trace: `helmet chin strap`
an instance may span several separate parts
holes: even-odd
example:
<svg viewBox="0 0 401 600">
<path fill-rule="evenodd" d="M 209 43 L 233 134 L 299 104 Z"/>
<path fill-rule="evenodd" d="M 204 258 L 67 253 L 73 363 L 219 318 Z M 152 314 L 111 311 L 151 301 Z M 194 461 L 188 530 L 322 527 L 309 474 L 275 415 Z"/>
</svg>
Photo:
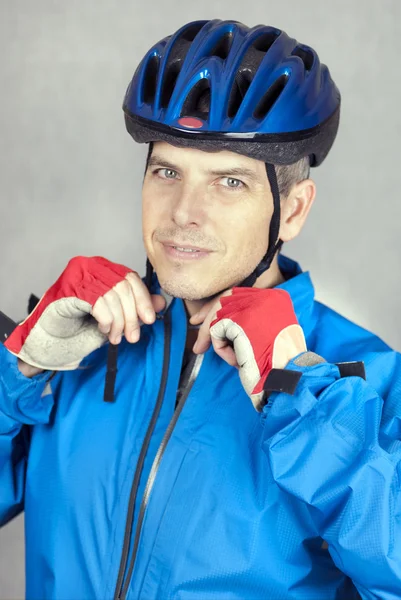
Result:
<svg viewBox="0 0 401 600">
<path fill-rule="evenodd" d="M 279 238 L 281 210 L 280 205 L 280 196 L 275 165 L 266 162 L 266 171 L 270 186 L 273 198 L 273 206 L 274 208 L 269 231 L 269 245 L 266 254 L 251 274 L 246 277 L 237 287 L 252 287 L 260 275 L 269 269 L 276 254 L 280 249 L 283 243 Z M 150 292 L 153 274 L 153 268 L 148 258 L 146 264 L 145 284 Z M 153 149 L 152 141 L 149 145 L 146 163 L 145 174 L 147 169 L 149 160 Z M 209 298 L 208 300 L 219 294 L 225 290 L 221 290 Z"/>
<path fill-rule="evenodd" d="M 147 257 L 146 263 L 146 267 L 145 284 L 150 294 L 151 290 L 151 286 L 153 273 L 153 267 L 150 262 L 148 258 Z M 144 176 L 145 176 L 148 168 L 149 160 L 152 154 L 154 144 L 155 143 L 151 142 L 149 144 L 147 157 L 146 160 L 145 171 Z"/>
<path fill-rule="evenodd" d="M 280 196 L 275 166 L 272 164 L 266 163 L 266 170 L 273 198 L 273 206 L 274 208 L 269 231 L 269 245 L 266 254 L 251 274 L 236 287 L 253 287 L 253 286 L 260 275 L 269 269 L 276 254 L 280 250 L 283 243 L 279 238 L 280 223 L 281 215 Z"/>
</svg>

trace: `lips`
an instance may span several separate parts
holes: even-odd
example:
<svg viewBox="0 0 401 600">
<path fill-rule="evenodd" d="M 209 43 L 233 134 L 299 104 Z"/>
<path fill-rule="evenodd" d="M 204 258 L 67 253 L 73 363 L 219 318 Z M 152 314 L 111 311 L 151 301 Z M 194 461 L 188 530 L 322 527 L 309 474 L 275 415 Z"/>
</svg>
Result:
<svg viewBox="0 0 401 600">
<path fill-rule="evenodd" d="M 208 257 L 209 257 L 212 251 L 206 250 L 200 247 L 189 245 L 188 244 L 178 245 L 176 242 L 170 241 L 166 242 L 162 242 L 161 244 L 164 250 L 165 255 L 171 260 L 175 263 L 178 261 L 181 263 L 183 262 L 192 263 L 202 261 Z"/>
<path fill-rule="evenodd" d="M 166 246 L 168 246 L 173 247 L 178 249 L 182 249 L 188 251 L 209 252 L 211 252 L 211 250 L 204 248 L 186 244 L 170 241 L 164 241 L 166 242 L 161 242 Z"/>
</svg>

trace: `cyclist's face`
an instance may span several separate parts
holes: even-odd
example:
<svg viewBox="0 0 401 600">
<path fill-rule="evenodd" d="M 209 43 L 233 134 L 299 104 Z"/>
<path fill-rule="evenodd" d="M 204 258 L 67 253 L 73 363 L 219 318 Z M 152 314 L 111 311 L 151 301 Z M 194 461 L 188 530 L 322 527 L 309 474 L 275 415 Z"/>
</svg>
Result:
<svg viewBox="0 0 401 600">
<path fill-rule="evenodd" d="M 146 252 L 157 273 L 160 284 L 171 295 L 190 300 L 205 298 L 241 282 L 255 267 L 267 251 L 269 226 L 273 211 L 273 201 L 264 163 L 229 151 L 210 153 L 195 149 L 179 148 L 163 142 L 157 142 L 154 146 L 143 184 L 143 235 Z"/>
</svg>

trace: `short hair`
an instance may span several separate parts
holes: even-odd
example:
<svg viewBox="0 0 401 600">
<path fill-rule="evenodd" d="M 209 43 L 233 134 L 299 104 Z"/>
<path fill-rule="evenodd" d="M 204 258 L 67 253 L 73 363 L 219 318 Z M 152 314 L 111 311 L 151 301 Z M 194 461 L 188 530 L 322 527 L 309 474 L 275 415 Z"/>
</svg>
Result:
<svg viewBox="0 0 401 600">
<path fill-rule="evenodd" d="M 310 177 L 310 162 L 309 157 L 305 157 L 291 165 L 275 165 L 276 173 L 280 196 L 282 198 L 287 198 L 292 188 L 298 183 Z"/>
<path fill-rule="evenodd" d="M 293 187 L 298 183 L 310 177 L 310 162 L 309 157 L 304 157 L 295 163 L 288 165 L 275 165 L 278 187 L 281 200 L 287 198 Z M 206 119 L 208 115 L 210 106 L 210 89 L 206 89 L 200 97 L 196 109 L 196 113 Z"/>
</svg>

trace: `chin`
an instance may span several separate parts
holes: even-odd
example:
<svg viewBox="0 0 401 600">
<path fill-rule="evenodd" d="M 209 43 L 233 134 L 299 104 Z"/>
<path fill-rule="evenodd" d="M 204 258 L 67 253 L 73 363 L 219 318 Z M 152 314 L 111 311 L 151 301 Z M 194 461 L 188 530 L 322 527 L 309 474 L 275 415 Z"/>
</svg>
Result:
<svg viewBox="0 0 401 600">
<path fill-rule="evenodd" d="M 200 300 L 208 297 L 218 292 L 217 285 L 211 285 L 210 278 L 207 282 L 201 277 L 190 277 L 187 272 L 178 273 L 165 272 L 162 268 L 159 273 L 156 269 L 156 271 L 159 283 L 164 291 L 173 297 L 191 301 Z"/>
<path fill-rule="evenodd" d="M 162 261 L 155 261 L 154 267 L 160 284 L 162 288 L 165 292 L 173 297 L 189 301 L 206 300 L 211 298 L 237 285 L 244 280 L 249 273 L 247 269 L 235 269 L 225 268 L 222 264 L 219 269 L 214 270 L 210 264 L 208 268 L 199 269 L 195 267 L 192 273 L 190 268 L 181 268 L 179 267 L 171 268 Z"/>
<path fill-rule="evenodd" d="M 188 276 L 184 277 L 177 276 L 171 277 L 164 277 L 158 274 L 158 279 L 161 286 L 164 291 L 171 296 L 177 298 L 190 301 L 208 300 L 221 293 L 233 287 L 238 284 L 240 280 L 233 282 L 226 282 L 225 284 L 223 277 L 217 277 L 211 282 L 209 277 L 207 283 L 202 283 L 199 279 L 196 281 L 191 280 Z"/>
<path fill-rule="evenodd" d="M 179 278 L 175 279 L 164 279 L 160 276 L 159 282 L 164 291 L 168 294 L 173 297 L 191 301 L 200 300 L 210 295 L 207 290 L 198 284 L 193 284 L 189 281 L 180 281 Z"/>
</svg>

